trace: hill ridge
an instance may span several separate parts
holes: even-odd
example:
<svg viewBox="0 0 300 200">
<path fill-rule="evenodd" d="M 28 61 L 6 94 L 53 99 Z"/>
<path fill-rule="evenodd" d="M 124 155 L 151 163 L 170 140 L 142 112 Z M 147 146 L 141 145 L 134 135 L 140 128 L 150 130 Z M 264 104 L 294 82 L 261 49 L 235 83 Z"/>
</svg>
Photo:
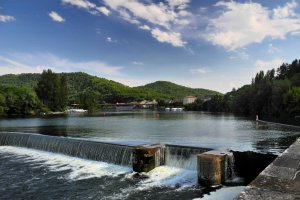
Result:
<svg viewBox="0 0 300 200">
<path fill-rule="evenodd" d="M 65 73 L 58 73 L 56 74 L 66 74 L 68 79 L 69 99 L 75 99 L 77 95 L 84 91 L 94 91 L 99 93 L 102 95 L 103 101 L 108 102 L 124 102 L 147 99 L 156 99 L 160 100 L 167 99 L 177 99 L 182 98 L 185 96 L 194 96 L 199 97 L 218 94 L 222 94 L 221 93 L 211 90 L 200 88 L 192 88 L 174 83 L 173 82 L 160 80 L 141 86 L 131 87 L 115 81 L 100 77 L 88 74 L 84 72 L 71 72 Z M 42 74 L 36 73 L 24 73 L 22 74 L 9 74 L 0 76 L 0 84 L 5 85 L 24 86 L 29 88 L 34 89 L 41 75 Z"/>
</svg>

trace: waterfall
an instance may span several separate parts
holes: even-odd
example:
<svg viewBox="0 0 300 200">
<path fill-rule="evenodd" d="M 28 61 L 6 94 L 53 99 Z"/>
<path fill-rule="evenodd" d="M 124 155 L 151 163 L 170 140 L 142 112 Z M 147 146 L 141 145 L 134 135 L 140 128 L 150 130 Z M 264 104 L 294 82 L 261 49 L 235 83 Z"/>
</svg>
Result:
<svg viewBox="0 0 300 200">
<path fill-rule="evenodd" d="M 208 151 L 212 149 L 205 148 L 193 147 L 184 146 L 170 145 L 166 145 L 165 150 L 165 164 L 168 166 L 176 167 L 193 170 L 197 170 L 197 154 L 200 154 Z"/>
<path fill-rule="evenodd" d="M 234 178 L 235 176 L 236 178 L 235 167 L 235 161 L 234 156 L 232 152 L 229 152 L 227 155 L 225 165 L 226 165 L 225 168 L 225 176 L 226 180 L 229 180 Z"/>
<path fill-rule="evenodd" d="M 34 134 L 12 133 L 0 133 L 0 145 L 5 146 L 14 146 L 23 147 L 41 150 L 50 152 L 63 154 L 76 157 L 93 160 L 106 162 L 124 166 L 131 166 L 132 154 L 132 148 L 129 146 L 114 144 L 103 143 L 101 142 L 83 140 L 67 138 L 52 136 L 38 135 Z"/>
<path fill-rule="evenodd" d="M 243 180 L 239 177 L 237 175 L 236 171 L 235 160 L 233 152 L 230 152 L 230 150 L 227 154 L 225 164 L 225 183 L 233 184 L 236 183 L 243 182 Z"/>
</svg>

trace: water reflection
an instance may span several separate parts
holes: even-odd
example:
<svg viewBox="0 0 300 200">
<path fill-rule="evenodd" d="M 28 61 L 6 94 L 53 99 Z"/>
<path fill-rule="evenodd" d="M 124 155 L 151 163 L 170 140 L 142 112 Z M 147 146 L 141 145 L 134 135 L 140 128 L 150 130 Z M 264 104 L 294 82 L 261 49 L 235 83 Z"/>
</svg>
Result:
<svg viewBox="0 0 300 200">
<path fill-rule="evenodd" d="M 270 125 L 266 128 L 259 128 L 254 120 L 241 116 L 237 116 L 230 114 L 198 112 L 183 112 L 179 113 L 163 112 L 135 111 L 137 112 L 113 112 L 99 113 L 91 115 L 69 116 L 61 116 L 38 118 L 16 119 L 4 119 L 0 120 L 0 131 L 23 132 L 69 137 L 81 137 L 104 141 L 119 141 L 135 143 L 164 143 L 213 148 L 231 149 L 239 151 L 243 151 L 252 150 L 260 152 L 274 152 L 278 153 L 282 152 L 300 135 L 299 129 L 287 128 L 279 126 Z"/>
</svg>

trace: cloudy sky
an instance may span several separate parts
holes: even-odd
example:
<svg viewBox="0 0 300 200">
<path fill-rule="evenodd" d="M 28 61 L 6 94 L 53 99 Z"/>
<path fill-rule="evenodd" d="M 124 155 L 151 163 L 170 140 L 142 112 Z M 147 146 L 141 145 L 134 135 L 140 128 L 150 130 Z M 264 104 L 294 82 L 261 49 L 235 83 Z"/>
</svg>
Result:
<svg viewBox="0 0 300 200">
<path fill-rule="evenodd" d="M 290 62 L 299 57 L 300 43 L 300 1 L 296 0 L 237 0 L 227 1 L 205 0 L 63 0 L 0 0 L 0 74 L 16 73 L 35 73 L 50 68 L 57 72 L 81 71 L 120 82 L 130 86 L 141 85 L 158 80 L 165 80 L 196 88 L 206 88 L 226 92 L 249 83 L 257 71 L 277 67 L 284 62 Z"/>
</svg>

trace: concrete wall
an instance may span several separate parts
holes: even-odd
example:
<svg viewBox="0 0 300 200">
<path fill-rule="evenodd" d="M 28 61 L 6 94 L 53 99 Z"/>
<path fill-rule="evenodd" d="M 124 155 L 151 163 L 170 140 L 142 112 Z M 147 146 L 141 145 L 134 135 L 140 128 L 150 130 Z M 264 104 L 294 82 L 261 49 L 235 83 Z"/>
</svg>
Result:
<svg viewBox="0 0 300 200">
<path fill-rule="evenodd" d="M 265 169 L 259 174 L 256 179 L 249 184 L 243 192 L 239 195 L 238 200 L 263 200 L 267 199 L 274 200 L 289 200 L 300 199 L 300 138 L 295 143 L 288 148 L 283 154 L 279 156 Z"/>
</svg>

